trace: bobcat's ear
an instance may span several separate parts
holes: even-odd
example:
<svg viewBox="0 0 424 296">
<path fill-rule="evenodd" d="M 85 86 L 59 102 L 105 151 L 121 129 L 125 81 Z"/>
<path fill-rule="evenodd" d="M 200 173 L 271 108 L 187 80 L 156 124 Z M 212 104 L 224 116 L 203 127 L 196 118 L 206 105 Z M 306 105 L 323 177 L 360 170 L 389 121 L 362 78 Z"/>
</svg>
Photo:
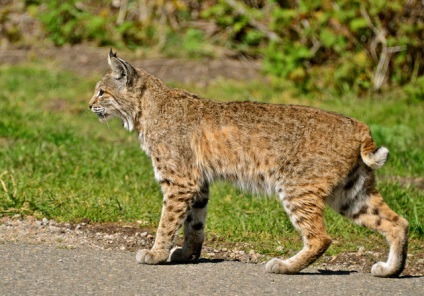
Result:
<svg viewBox="0 0 424 296">
<path fill-rule="evenodd" d="M 110 67 L 112 70 L 113 75 L 115 79 L 124 82 L 128 85 L 130 84 L 134 77 L 136 73 L 135 69 L 128 63 L 125 61 L 117 57 L 116 53 L 113 53 L 111 48 L 108 57 L 108 63 Z"/>
</svg>

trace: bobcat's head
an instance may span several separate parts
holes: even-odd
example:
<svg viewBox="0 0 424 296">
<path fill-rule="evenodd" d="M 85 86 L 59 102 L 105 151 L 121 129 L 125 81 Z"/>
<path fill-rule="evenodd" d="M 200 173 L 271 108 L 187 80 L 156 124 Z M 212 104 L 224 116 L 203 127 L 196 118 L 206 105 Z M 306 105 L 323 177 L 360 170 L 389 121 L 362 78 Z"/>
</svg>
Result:
<svg viewBox="0 0 424 296">
<path fill-rule="evenodd" d="M 134 125 L 135 116 L 138 112 L 137 107 L 137 96 L 142 96 L 141 90 L 143 87 L 141 77 L 135 68 L 125 61 L 119 58 L 110 50 L 108 57 L 108 63 L 111 69 L 102 78 L 96 85 L 94 94 L 89 103 L 89 107 L 91 111 L 98 115 L 99 119 L 104 122 L 111 118 L 116 117 L 121 119 L 125 128 L 132 132 Z"/>
</svg>

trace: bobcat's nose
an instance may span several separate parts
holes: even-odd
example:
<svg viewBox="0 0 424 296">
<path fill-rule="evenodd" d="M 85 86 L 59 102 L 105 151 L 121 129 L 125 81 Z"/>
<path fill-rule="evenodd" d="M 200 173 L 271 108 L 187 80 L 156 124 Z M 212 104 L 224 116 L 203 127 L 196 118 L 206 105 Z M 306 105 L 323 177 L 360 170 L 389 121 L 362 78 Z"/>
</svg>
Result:
<svg viewBox="0 0 424 296">
<path fill-rule="evenodd" d="M 92 109 L 92 105 L 90 103 L 89 105 L 89 109 L 91 110 Z"/>
</svg>

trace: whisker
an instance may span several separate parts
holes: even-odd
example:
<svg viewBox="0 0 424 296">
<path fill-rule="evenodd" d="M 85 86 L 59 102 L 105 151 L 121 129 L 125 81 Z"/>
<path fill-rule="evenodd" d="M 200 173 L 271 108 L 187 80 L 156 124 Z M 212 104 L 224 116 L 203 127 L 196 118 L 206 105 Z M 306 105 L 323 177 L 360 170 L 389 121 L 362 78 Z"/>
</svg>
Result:
<svg viewBox="0 0 424 296">
<path fill-rule="evenodd" d="M 111 131 L 111 129 L 108 123 L 108 121 L 107 117 L 104 117 L 104 119 L 106 123 L 106 125 L 107 125 L 109 130 Z"/>
</svg>

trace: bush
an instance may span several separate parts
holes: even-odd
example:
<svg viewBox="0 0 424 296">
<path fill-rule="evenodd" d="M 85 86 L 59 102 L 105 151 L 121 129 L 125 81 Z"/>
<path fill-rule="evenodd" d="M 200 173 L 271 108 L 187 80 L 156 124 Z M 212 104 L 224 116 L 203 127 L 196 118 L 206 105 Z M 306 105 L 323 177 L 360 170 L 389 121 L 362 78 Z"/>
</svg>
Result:
<svg viewBox="0 0 424 296">
<path fill-rule="evenodd" d="M 244 5 L 239 1 L 219 1 L 203 16 L 215 19 L 217 25 L 231 32 L 238 32 L 237 36 L 230 33 L 223 44 L 236 44 L 244 41 L 246 36 L 256 31 L 263 32 L 255 43 L 260 44 L 264 62 L 264 72 L 290 79 L 309 89 L 314 88 L 325 90 L 330 87 L 338 91 L 355 90 L 359 93 L 372 89 L 379 90 L 385 87 L 403 85 L 424 74 L 424 67 L 422 61 L 422 48 L 424 48 L 424 5 L 422 1 L 380 0 L 343 0 L 335 2 L 314 0 L 312 1 L 264 1 L 269 4 L 260 9 Z M 241 16 L 250 16 L 241 23 L 237 21 Z M 256 53 L 256 49 L 248 49 L 245 54 Z M 233 19 L 228 15 L 237 15 Z M 241 46 L 233 45 L 235 49 Z M 324 77 L 318 74 L 324 72 Z"/>
<path fill-rule="evenodd" d="M 404 90 L 406 94 L 411 101 L 424 100 L 424 76 L 420 77 L 414 81 L 408 84 L 404 87 Z"/>
</svg>

